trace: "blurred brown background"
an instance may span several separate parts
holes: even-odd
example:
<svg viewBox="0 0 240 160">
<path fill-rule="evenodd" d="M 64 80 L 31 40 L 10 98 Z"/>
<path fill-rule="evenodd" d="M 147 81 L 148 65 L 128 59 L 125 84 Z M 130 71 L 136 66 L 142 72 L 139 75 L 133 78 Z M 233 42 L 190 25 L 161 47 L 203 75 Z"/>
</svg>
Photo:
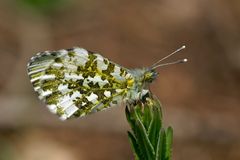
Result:
<svg viewBox="0 0 240 160">
<path fill-rule="evenodd" d="M 26 65 L 29 58 L 37 52 L 47 50 L 54 50 L 76 46 L 80 46 L 90 50 L 99 52 L 106 57 L 117 63 L 129 68 L 148 66 L 160 58 L 166 55 L 184 44 L 187 45 L 187 49 L 169 60 L 188 57 L 189 61 L 187 64 L 161 68 L 159 77 L 152 85 L 152 90 L 160 99 L 163 105 L 164 123 L 174 127 L 174 137 L 173 160 L 224 160 L 228 159 L 235 160 L 240 160 L 240 38 L 240 0 L 153 0 L 149 1 L 139 0 L 68 0 L 0 0 L 0 136 L 0 160 L 120 160 L 133 159 L 126 132 L 129 128 L 125 119 L 124 106 L 114 108 L 79 119 L 62 122 L 55 116 L 51 114 L 37 98 L 30 83 L 26 71 Z"/>
</svg>

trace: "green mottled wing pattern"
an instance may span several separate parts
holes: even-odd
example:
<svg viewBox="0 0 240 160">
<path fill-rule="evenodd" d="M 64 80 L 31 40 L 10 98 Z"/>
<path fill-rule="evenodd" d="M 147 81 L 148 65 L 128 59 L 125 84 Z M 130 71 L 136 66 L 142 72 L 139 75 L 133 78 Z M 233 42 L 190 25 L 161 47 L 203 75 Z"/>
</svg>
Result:
<svg viewBox="0 0 240 160">
<path fill-rule="evenodd" d="M 128 70 L 112 62 L 98 54 L 86 50 L 82 48 L 75 47 L 71 49 L 66 49 L 55 51 L 48 51 L 42 52 L 31 58 L 30 62 L 28 64 L 28 74 L 35 90 L 38 94 L 40 99 L 46 103 L 50 111 L 58 115 L 63 120 L 73 117 L 79 117 L 108 108 L 123 101 L 127 95 L 129 88 L 132 87 L 134 79 Z"/>
</svg>

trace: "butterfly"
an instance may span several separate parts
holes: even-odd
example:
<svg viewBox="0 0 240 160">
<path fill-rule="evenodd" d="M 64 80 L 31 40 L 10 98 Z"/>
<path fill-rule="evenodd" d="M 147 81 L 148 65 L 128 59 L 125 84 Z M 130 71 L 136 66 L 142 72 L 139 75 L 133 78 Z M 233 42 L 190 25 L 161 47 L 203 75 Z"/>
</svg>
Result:
<svg viewBox="0 0 240 160">
<path fill-rule="evenodd" d="M 123 102 L 128 103 L 134 103 L 150 93 L 149 88 L 149 84 L 156 79 L 157 75 L 156 68 L 166 65 L 185 62 L 187 61 L 187 59 L 179 60 L 171 63 L 159 64 L 160 62 L 174 54 L 185 48 L 183 45 L 182 47 L 168 55 L 155 63 L 151 67 L 132 69 L 128 69 L 117 64 L 102 56 L 98 53 L 89 51 L 83 48 L 77 47 L 55 51 L 48 51 L 40 52 L 31 58 L 27 66 L 27 71 L 34 89 L 38 94 L 39 99 L 45 102 L 46 105 L 51 112 L 58 115 L 62 121 L 74 117 L 82 117 L 89 114 L 107 109 L 113 106 L 118 105 Z"/>
</svg>

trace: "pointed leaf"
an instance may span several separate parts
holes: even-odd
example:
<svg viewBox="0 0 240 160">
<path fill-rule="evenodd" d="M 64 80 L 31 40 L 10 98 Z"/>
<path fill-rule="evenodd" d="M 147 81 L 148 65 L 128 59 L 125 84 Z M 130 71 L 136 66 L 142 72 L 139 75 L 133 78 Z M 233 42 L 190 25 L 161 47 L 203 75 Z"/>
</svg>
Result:
<svg viewBox="0 0 240 160">
<path fill-rule="evenodd" d="M 153 110 L 153 118 L 152 122 L 149 127 L 148 133 L 150 142 L 151 142 L 154 148 L 158 147 L 157 146 L 158 141 L 158 137 L 162 126 L 161 116 L 160 109 L 155 106 L 154 107 L 152 110 Z"/>
<path fill-rule="evenodd" d="M 135 114 L 137 119 L 136 122 L 136 132 L 134 133 L 138 144 L 142 153 L 147 156 L 145 157 L 150 160 L 154 158 L 155 153 L 154 149 L 149 139 L 148 138 L 147 132 L 143 124 L 140 120 L 136 112 Z"/>
<path fill-rule="evenodd" d="M 143 115 L 143 123 L 146 129 L 148 130 L 150 125 L 152 122 L 153 115 L 152 111 L 152 107 L 147 105 L 144 106 Z"/>
<path fill-rule="evenodd" d="M 134 152 L 134 154 L 135 160 L 141 160 L 145 158 L 143 157 L 145 156 L 141 155 L 140 149 L 139 151 L 139 147 L 135 138 L 131 132 L 126 132 L 128 133 L 128 137 L 132 148 Z"/>
<path fill-rule="evenodd" d="M 168 127 L 166 134 L 166 139 L 165 146 L 166 144 L 165 153 L 165 160 L 170 160 L 171 159 L 172 149 L 173 135 L 173 131 L 171 127 Z"/>
<path fill-rule="evenodd" d="M 136 119 L 133 117 L 135 117 L 134 112 L 129 110 L 128 106 L 126 106 L 125 111 L 126 116 L 127 120 L 130 125 L 130 126 L 135 133 L 136 123 Z"/>
<path fill-rule="evenodd" d="M 157 146 L 156 151 L 156 155 L 155 160 L 163 160 L 164 158 L 164 149 L 165 151 L 164 147 L 165 148 L 164 144 L 165 146 L 166 135 L 164 129 L 161 129 L 160 133 L 159 134 Z"/>
</svg>

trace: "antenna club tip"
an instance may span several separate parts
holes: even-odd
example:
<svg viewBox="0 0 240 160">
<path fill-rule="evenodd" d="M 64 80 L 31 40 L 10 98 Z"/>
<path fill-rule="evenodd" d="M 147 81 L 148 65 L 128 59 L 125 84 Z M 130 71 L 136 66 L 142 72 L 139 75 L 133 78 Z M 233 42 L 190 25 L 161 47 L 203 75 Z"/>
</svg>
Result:
<svg viewBox="0 0 240 160">
<path fill-rule="evenodd" d="M 184 45 L 180 48 L 185 49 L 187 47 Z"/>
<path fill-rule="evenodd" d="M 184 61 L 184 63 L 188 61 L 189 60 L 185 58 L 185 59 L 182 60 L 183 63 Z"/>
</svg>

